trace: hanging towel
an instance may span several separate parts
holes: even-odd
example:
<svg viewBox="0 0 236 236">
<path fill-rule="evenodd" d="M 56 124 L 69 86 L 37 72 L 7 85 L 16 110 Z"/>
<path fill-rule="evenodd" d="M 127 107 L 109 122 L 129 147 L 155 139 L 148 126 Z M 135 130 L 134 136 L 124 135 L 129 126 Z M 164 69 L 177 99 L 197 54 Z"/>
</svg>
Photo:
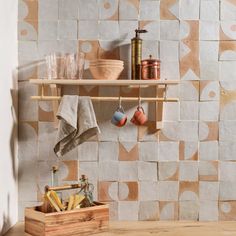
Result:
<svg viewBox="0 0 236 236">
<path fill-rule="evenodd" d="M 92 103 L 90 97 L 81 97 L 73 95 L 65 95 L 62 99 L 57 113 L 57 117 L 59 120 L 59 124 L 56 142 L 54 149 L 55 154 L 59 157 L 61 157 L 73 149 L 87 140 L 91 137 L 101 132 L 97 123 Z"/>
</svg>

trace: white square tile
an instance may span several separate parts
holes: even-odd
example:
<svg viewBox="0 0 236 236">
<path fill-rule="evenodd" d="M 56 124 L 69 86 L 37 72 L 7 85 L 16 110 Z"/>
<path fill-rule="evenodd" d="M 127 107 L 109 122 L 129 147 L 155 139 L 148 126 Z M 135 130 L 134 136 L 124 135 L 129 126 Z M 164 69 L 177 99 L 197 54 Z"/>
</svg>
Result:
<svg viewBox="0 0 236 236">
<path fill-rule="evenodd" d="M 181 161 L 179 165 L 179 180 L 182 181 L 198 181 L 198 162 L 194 161 Z"/>
<path fill-rule="evenodd" d="M 203 80 L 219 80 L 219 62 L 213 61 L 201 61 L 200 64 L 200 79 Z"/>
<path fill-rule="evenodd" d="M 219 124 L 219 140 L 222 141 L 231 141 L 236 139 L 236 121 L 220 121 Z"/>
<path fill-rule="evenodd" d="M 39 24 L 39 37 L 38 35 L 39 40 L 57 40 L 58 24 L 58 22 L 56 21 L 40 21 Z"/>
<path fill-rule="evenodd" d="M 164 120 L 169 121 L 179 121 L 180 117 L 180 106 L 178 102 L 174 103 L 164 103 L 164 114 L 163 116 Z"/>
<path fill-rule="evenodd" d="M 58 0 L 39 0 L 38 3 L 38 13 L 39 21 L 48 21 L 58 20 L 58 13 L 59 9 L 58 4 Z"/>
<path fill-rule="evenodd" d="M 219 22 L 215 21 L 200 21 L 200 40 L 219 40 Z"/>
<path fill-rule="evenodd" d="M 203 20 L 213 20 L 218 21 L 219 19 L 220 5 L 219 7 L 220 3 L 218 0 L 216 1 L 208 0 L 204 1 L 206 0 L 202 1 L 201 0 L 200 13 L 200 19 Z"/>
<path fill-rule="evenodd" d="M 201 62 L 210 61 L 218 61 L 219 55 L 219 42 L 215 41 L 200 41 L 200 60 Z"/>
<path fill-rule="evenodd" d="M 119 144 L 116 142 L 99 142 L 99 159 L 100 163 L 102 161 L 107 161 L 111 160 L 116 161 L 118 160 L 119 150 Z"/>
<path fill-rule="evenodd" d="M 221 0 L 221 5 L 220 12 L 221 20 L 227 21 L 228 20 L 236 20 L 236 6 L 234 2 L 235 1 Z"/>
<path fill-rule="evenodd" d="M 142 161 L 138 162 L 138 180 L 141 181 L 157 181 L 157 163 L 149 162 L 145 162 Z"/>
<path fill-rule="evenodd" d="M 180 72 L 179 65 L 179 61 L 174 62 L 162 61 L 161 64 L 161 78 L 163 78 L 169 80 L 179 80 L 180 78 Z M 168 89 L 168 94 L 169 92 L 169 91 L 174 89 L 175 86 L 170 86 L 173 87 Z M 175 95 L 177 96 L 180 94 L 178 93 Z"/>
<path fill-rule="evenodd" d="M 62 20 L 71 20 L 78 19 L 78 0 L 59 0 L 59 19 Z"/>
<path fill-rule="evenodd" d="M 98 20 L 98 15 L 99 13 L 97 0 L 85 0 L 87 1 L 82 0 L 78 0 L 79 2 L 79 20 Z"/>
<path fill-rule="evenodd" d="M 116 21 L 100 21 L 99 26 L 99 39 L 106 40 L 112 40 L 119 39 L 119 23 Z"/>
<path fill-rule="evenodd" d="M 200 142 L 199 145 L 199 156 L 200 160 L 218 160 L 218 141 L 208 141 L 206 142 Z"/>
<path fill-rule="evenodd" d="M 137 221 L 138 219 L 139 204 L 138 202 L 122 201 L 118 203 L 118 210 L 119 220 L 122 220 Z"/>
<path fill-rule="evenodd" d="M 134 161 L 121 161 L 119 164 L 119 181 L 137 181 L 138 179 L 138 163 Z"/>
<path fill-rule="evenodd" d="M 199 102 L 191 101 L 181 101 L 180 104 L 180 120 L 198 120 L 199 116 L 198 118 L 198 112 Z"/>
<path fill-rule="evenodd" d="M 80 162 L 79 165 L 79 173 L 80 177 L 82 175 L 86 175 L 90 181 L 92 180 L 96 180 L 97 182 L 98 178 L 98 163 L 94 161 L 95 162 L 89 161 L 85 161 L 87 162 Z"/>
<path fill-rule="evenodd" d="M 80 20 L 78 24 L 78 38 L 80 39 L 93 40 L 98 39 L 99 32 L 98 31 L 98 21 L 92 21 Z"/>
<path fill-rule="evenodd" d="M 223 162 L 219 162 L 219 171 L 220 181 L 228 181 L 232 182 L 235 181 L 236 177 L 236 164 L 235 162 L 225 161 Z"/>
<path fill-rule="evenodd" d="M 147 33 L 141 34 L 141 38 L 144 40 L 160 40 L 160 21 L 146 21 L 148 22 L 144 22 L 146 23 L 143 27 L 143 29 L 147 30 Z"/>
<path fill-rule="evenodd" d="M 200 181 L 199 184 L 199 198 L 200 200 L 217 201 L 219 198 L 219 182 L 214 182 Z"/>
<path fill-rule="evenodd" d="M 183 20 L 198 20 L 199 18 L 199 0 L 180 0 L 180 19 Z"/>
<path fill-rule="evenodd" d="M 98 159 L 98 143 L 96 142 L 85 142 L 78 146 L 78 160 L 81 161 L 97 161 Z"/>
<path fill-rule="evenodd" d="M 230 142 L 219 142 L 219 159 L 223 161 L 232 161 L 230 160 L 235 161 L 236 159 L 236 154 L 235 156 L 236 150 L 236 142 L 228 141 Z"/>
<path fill-rule="evenodd" d="M 177 181 L 159 181 L 158 184 L 158 200 L 163 201 L 178 201 L 179 187 L 179 182 Z"/>
<path fill-rule="evenodd" d="M 77 38 L 77 21 L 75 20 L 70 20 L 66 21 L 59 21 L 58 24 L 58 38 L 61 39 L 72 40 L 76 40 Z"/>
<path fill-rule="evenodd" d="M 132 20 L 121 20 L 120 22 L 119 20 L 119 25 L 120 39 L 131 39 L 136 36 L 135 35 L 134 29 L 137 29 L 138 27 L 138 21 Z"/>
<path fill-rule="evenodd" d="M 159 196 L 158 190 L 159 192 L 158 183 L 159 182 L 141 181 L 143 182 L 139 182 L 139 200 L 142 201 L 154 201 L 158 200 L 158 194 Z"/>
<path fill-rule="evenodd" d="M 235 181 L 231 182 L 228 181 L 224 182 L 226 181 L 221 181 L 220 184 L 220 192 L 219 199 L 222 200 L 227 200 L 225 201 L 235 200 L 236 198 L 236 188 Z"/>
<path fill-rule="evenodd" d="M 219 119 L 219 106 L 220 106 L 218 101 L 212 101 L 208 102 L 200 102 L 199 112 L 199 119 L 202 121 L 218 121 Z"/>
<path fill-rule="evenodd" d="M 199 221 L 218 221 L 218 201 L 206 201 L 202 200 L 203 201 L 200 201 L 199 217 Z"/>
<path fill-rule="evenodd" d="M 140 20 L 159 20 L 160 18 L 160 1 L 146 0 L 141 0 L 140 3 Z"/>
<path fill-rule="evenodd" d="M 174 161 L 179 160 L 179 143 L 177 142 L 162 141 L 160 142 L 159 143 L 159 147 L 158 160 L 161 161 Z"/>
<path fill-rule="evenodd" d="M 99 180 L 102 181 L 118 181 L 119 179 L 119 162 L 117 161 L 108 161 L 104 162 L 99 162 L 98 166 L 99 170 Z"/>
<path fill-rule="evenodd" d="M 148 59 L 151 54 L 153 59 L 154 57 L 155 59 L 159 58 L 159 41 L 155 40 L 144 40 L 142 46 L 142 58 L 144 59 Z"/>
<path fill-rule="evenodd" d="M 174 61 L 179 61 L 179 43 L 176 41 L 161 41 L 160 44 L 160 57 L 161 61 L 173 62 Z"/>
<path fill-rule="evenodd" d="M 179 40 L 180 30 L 180 25 L 179 21 L 175 20 L 167 20 L 163 21 L 163 19 L 160 24 L 160 39 L 163 40 Z"/>
<path fill-rule="evenodd" d="M 220 80 L 223 81 L 229 81 L 236 77 L 236 70 L 231 69 L 236 67 L 236 61 L 223 61 L 221 62 L 220 63 Z"/>
<path fill-rule="evenodd" d="M 142 142 L 140 143 L 139 144 L 139 150 L 140 160 L 145 161 L 157 161 L 158 159 L 158 146 L 157 142 Z"/>
</svg>

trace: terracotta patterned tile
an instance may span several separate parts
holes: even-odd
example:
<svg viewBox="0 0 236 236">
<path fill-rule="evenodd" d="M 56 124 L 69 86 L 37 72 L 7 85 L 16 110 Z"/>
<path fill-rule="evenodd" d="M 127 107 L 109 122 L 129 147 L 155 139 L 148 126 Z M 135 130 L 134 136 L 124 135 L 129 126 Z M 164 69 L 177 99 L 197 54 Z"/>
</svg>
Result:
<svg viewBox="0 0 236 236">
<path fill-rule="evenodd" d="M 160 214 L 160 220 L 174 220 L 174 221 L 178 220 L 178 211 L 179 205 L 178 207 L 178 202 L 159 201 L 161 202 L 159 202 Z"/>
<path fill-rule="evenodd" d="M 235 221 L 236 219 L 236 201 L 220 201 L 219 204 L 219 220 L 222 221 Z"/>
<path fill-rule="evenodd" d="M 198 143 L 196 142 L 188 142 L 180 141 L 179 144 L 179 160 L 198 160 Z"/>
<path fill-rule="evenodd" d="M 132 144 L 132 148 L 128 148 L 128 149 L 127 151 L 127 146 L 122 144 L 123 143 L 119 143 L 119 161 L 134 161 L 139 159 L 139 155 L 138 144 L 131 143 L 135 145 L 133 146 Z"/>
<path fill-rule="evenodd" d="M 199 125 L 199 140 L 204 141 L 215 141 L 219 140 L 219 123 L 217 122 L 200 122 Z"/>
<path fill-rule="evenodd" d="M 189 21 L 180 21 L 180 38 L 185 41 L 182 42 L 194 41 L 198 41 L 199 39 L 199 21 L 191 20 L 187 20 Z"/>
<path fill-rule="evenodd" d="M 189 182 L 181 181 L 179 187 L 179 200 L 182 201 L 194 201 L 198 200 L 199 196 L 199 182 Z"/>
<path fill-rule="evenodd" d="M 95 40 L 89 40 L 83 41 L 85 40 L 80 40 L 79 43 L 79 50 L 85 53 L 85 57 L 87 60 L 91 60 L 99 58 L 98 57 L 99 45 L 99 41 Z"/>
<path fill-rule="evenodd" d="M 118 20 L 119 15 L 119 11 L 118 5 L 119 1 L 117 0 L 114 1 L 110 0 L 100 0 L 98 5 L 99 9 L 99 18 L 105 20 Z"/>
<path fill-rule="evenodd" d="M 180 201 L 179 204 L 179 220 L 196 221 L 199 219 L 199 201 Z"/>
<path fill-rule="evenodd" d="M 235 31 L 236 23 L 235 21 L 221 21 L 220 28 L 220 39 L 223 40 L 230 40 L 228 41 L 234 40 L 236 39 L 236 35 Z"/>
<path fill-rule="evenodd" d="M 222 60 L 236 60 L 236 42 L 234 41 L 220 41 L 219 44 L 219 54 L 220 52 L 219 59 Z"/>
<path fill-rule="evenodd" d="M 139 16 L 139 14 L 140 0 L 120 0 L 119 7 L 119 20 L 138 20 Z"/>
<path fill-rule="evenodd" d="M 204 161 L 200 161 L 199 164 L 199 180 L 202 181 L 218 181 L 219 178 L 218 173 L 218 161 L 207 161 L 209 162 Z"/>
<path fill-rule="evenodd" d="M 119 182 L 118 187 L 118 196 L 120 201 L 137 201 L 139 197 L 139 189 L 138 182 Z"/>
<path fill-rule="evenodd" d="M 158 178 L 159 180 L 172 181 L 177 181 L 179 178 L 179 164 L 180 163 L 171 161 L 168 161 L 164 162 L 158 162 Z"/>
<path fill-rule="evenodd" d="M 104 181 L 106 182 L 98 182 L 98 200 L 101 201 L 113 201 L 118 199 L 118 182 L 108 182 Z"/>
<path fill-rule="evenodd" d="M 78 181 L 78 165 L 79 165 L 78 161 L 74 160 L 65 160 L 63 161 L 62 161 L 67 168 L 67 176 L 62 180 L 65 181 Z"/>
<path fill-rule="evenodd" d="M 163 20 L 173 20 L 178 19 L 179 13 L 178 1 L 176 0 L 161 0 L 160 3 L 160 19 Z"/>
<path fill-rule="evenodd" d="M 146 201 L 144 202 L 140 202 L 139 207 L 139 220 L 159 220 L 159 203 L 154 201 Z"/>
</svg>

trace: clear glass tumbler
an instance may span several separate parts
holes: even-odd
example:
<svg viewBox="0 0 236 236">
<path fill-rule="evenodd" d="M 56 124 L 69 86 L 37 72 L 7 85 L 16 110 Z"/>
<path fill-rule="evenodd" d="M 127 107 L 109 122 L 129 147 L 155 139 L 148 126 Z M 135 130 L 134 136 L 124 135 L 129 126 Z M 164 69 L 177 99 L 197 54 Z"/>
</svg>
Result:
<svg viewBox="0 0 236 236">
<path fill-rule="evenodd" d="M 65 75 L 65 57 L 64 55 L 55 53 L 51 53 L 51 54 L 45 56 L 46 65 L 46 69 L 47 79 L 63 79 Z"/>
<path fill-rule="evenodd" d="M 82 79 L 84 69 L 85 57 L 84 53 L 77 53 L 75 54 L 67 54 L 65 57 L 65 66 L 66 64 L 65 74 L 67 79 Z"/>
</svg>

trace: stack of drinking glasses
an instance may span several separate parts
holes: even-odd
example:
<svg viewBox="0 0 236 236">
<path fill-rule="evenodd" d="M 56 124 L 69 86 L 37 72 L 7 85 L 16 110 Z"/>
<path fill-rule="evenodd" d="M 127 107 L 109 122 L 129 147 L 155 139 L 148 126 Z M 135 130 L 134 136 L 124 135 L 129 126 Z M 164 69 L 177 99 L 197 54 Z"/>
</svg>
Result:
<svg viewBox="0 0 236 236">
<path fill-rule="evenodd" d="M 82 79 L 83 75 L 85 61 L 85 57 L 84 53 L 80 52 L 79 53 L 67 54 L 63 54 L 53 53 L 46 56 L 45 55 L 46 65 L 46 69 L 47 79 Z"/>
</svg>

